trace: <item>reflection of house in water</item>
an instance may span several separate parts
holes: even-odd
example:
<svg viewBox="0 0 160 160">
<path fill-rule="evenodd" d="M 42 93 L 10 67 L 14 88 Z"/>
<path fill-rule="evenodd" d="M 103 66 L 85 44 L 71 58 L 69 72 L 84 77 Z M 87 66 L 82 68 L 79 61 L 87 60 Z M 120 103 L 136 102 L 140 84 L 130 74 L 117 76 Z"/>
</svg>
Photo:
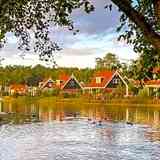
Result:
<svg viewBox="0 0 160 160">
<path fill-rule="evenodd" d="M 91 105 L 83 106 L 75 108 L 75 106 L 60 104 L 57 106 L 45 106 L 38 104 L 40 103 L 24 104 L 10 102 L 8 103 L 4 103 L 0 101 L 0 112 L 14 113 L 14 116 L 18 117 L 20 119 L 24 119 L 26 118 L 43 121 L 55 121 L 53 120 L 62 121 L 67 119 L 65 118 L 80 118 L 78 117 L 89 118 L 98 121 L 98 120 L 107 121 L 114 121 L 121 122 L 119 121 L 127 122 L 131 122 L 141 124 L 149 124 L 155 127 L 160 127 L 160 108 L 155 108 L 139 107 L 118 107 L 112 106 L 114 107 L 108 107 L 99 105 L 99 104 L 95 106 Z"/>
<path fill-rule="evenodd" d="M 52 107 L 48 107 L 42 108 L 44 107 L 39 107 L 39 119 L 42 121 L 55 121 L 53 120 L 63 121 L 64 117 L 65 117 L 64 114 L 63 110 L 59 109 L 61 110 L 54 110 L 54 108 Z"/>
<path fill-rule="evenodd" d="M 9 86 L 9 94 L 12 95 L 16 94 L 21 95 L 26 95 L 28 90 L 28 86 L 24 84 L 13 84 Z"/>
</svg>

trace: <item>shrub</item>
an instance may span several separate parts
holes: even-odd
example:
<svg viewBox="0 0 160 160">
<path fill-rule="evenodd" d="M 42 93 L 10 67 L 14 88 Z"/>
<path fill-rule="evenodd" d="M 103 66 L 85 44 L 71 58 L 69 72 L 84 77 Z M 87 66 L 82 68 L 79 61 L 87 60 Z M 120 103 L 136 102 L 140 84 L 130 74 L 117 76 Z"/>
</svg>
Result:
<svg viewBox="0 0 160 160">
<path fill-rule="evenodd" d="M 64 92 L 63 94 L 63 98 L 75 98 L 79 96 L 77 93 L 70 93 Z"/>
<path fill-rule="evenodd" d="M 59 90 L 57 89 L 53 89 L 51 90 L 47 90 L 42 92 L 42 95 L 46 97 L 55 96 L 59 95 Z"/>
<path fill-rule="evenodd" d="M 138 97 L 143 98 L 149 97 L 148 89 L 146 88 L 142 88 L 144 89 L 140 89 L 138 93 Z"/>
</svg>

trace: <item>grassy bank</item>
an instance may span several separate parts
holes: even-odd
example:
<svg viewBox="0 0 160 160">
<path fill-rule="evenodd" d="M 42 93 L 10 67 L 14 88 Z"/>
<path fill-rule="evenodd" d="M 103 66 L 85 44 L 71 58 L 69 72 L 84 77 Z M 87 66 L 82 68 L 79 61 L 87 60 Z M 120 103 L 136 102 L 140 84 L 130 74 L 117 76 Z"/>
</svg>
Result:
<svg viewBox="0 0 160 160">
<path fill-rule="evenodd" d="M 128 98 L 115 98 L 103 100 L 98 100 L 91 98 L 80 97 L 78 98 L 71 98 L 53 97 L 28 97 L 22 96 L 24 97 L 19 97 L 15 98 L 11 97 L 4 97 L 4 101 L 7 102 L 12 102 L 25 103 L 23 102 L 29 103 L 38 102 L 45 105 L 45 104 L 52 103 L 50 104 L 57 103 L 61 103 L 84 104 L 101 104 L 117 106 L 127 106 L 125 105 L 134 106 L 155 106 L 160 107 L 160 99 L 146 98 L 140 98 L 136 97 Z"/>
</svg>

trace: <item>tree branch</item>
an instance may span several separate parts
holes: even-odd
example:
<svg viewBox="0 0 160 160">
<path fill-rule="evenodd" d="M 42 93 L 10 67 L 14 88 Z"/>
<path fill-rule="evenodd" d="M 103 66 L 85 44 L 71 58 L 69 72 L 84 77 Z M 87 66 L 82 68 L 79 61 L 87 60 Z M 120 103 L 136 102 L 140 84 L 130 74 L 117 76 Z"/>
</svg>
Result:
<svg viewBox="0 0 160 160">
<path fill-rule="evenodd" d="M 160 22 L 160 0 L 153 0 L 154 9 L 155 15 L 157 18 L 156 18 L 159 23 L 160 23 L 159 20 Z"/>
<path fill-rule="evenodd" d="M 160 49 L 160 35 L 154 31 L 154 30 L 150 24 L 146 21 L 145 17 L 133 8 L 130 1 L 128 0 L 111 0 L 114 4 L 118 6 L 120 10 L 124 12 L 130 20 L 136 24 L 141 30 L 148 41 L 152 44 L 155 49 Z M 158 1 L 160 0 L 156 0 Z"/>
</svg>

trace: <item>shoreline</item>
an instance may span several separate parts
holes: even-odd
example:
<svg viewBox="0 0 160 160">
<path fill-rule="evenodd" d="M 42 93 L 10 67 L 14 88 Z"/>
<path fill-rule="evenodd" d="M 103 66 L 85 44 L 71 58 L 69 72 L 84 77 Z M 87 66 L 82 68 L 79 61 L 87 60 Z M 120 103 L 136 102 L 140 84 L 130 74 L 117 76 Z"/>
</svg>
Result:
<svg viewBox="0 0 160 160">
<path fill-rule="evenodd" d="M 120 107 L 122 106 L 127 107 L 125 106 L 138 107 L 160 107 L 160 99 L 150 99 L 152 98 L 144 99 L 135 97 L 133 98 L 116 98 L 105 100 L 98 100 L 81 97 L 77 98 L 71 98 L 53 97 L 28 97 L 24 96 L 22 97 L 15 98 L 13 97 L 3 97 L 3 102 L 23 102 L 25 101 L 29 103 L 31 102 L 35 102 L 44 103 L 44 104 L 49 102 L 52 103 L 60 103 L 79 104 L 83 104 L 87 105 L 92 104 L 97 105 L 120 106 Z"/>
</svg>

